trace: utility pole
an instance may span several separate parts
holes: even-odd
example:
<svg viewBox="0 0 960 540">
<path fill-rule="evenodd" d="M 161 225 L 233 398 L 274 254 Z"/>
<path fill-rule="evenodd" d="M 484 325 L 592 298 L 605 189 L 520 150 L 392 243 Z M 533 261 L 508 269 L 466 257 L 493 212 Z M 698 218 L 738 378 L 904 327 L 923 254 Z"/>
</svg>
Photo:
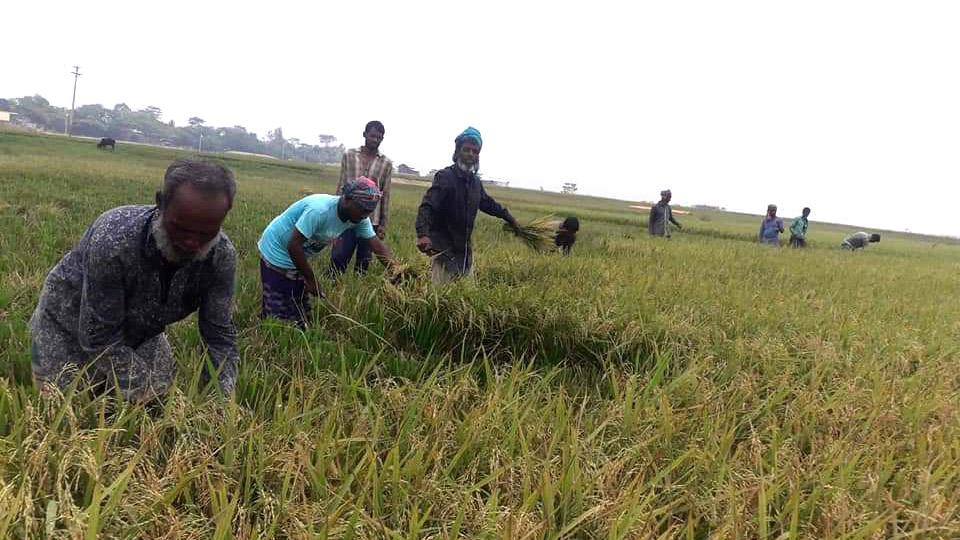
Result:
<svg viewBox="0 0 960 540">
<path fill-rule="evenodd" d="M 80 75 L 79 70 L 79 66 L 74 66 L 75 70 L 71 72 L 74 76 L 73 95 L 71 105 L 71 111 L 69 116 L 65 125 L 65 132 L 68 136 L 72 135 L 72 122 L 74 117 L 77 80 Z"/>
<path fill-rule="evenodd" d="M 203 140 L 202 126 L 200 126 L 199 129 L 199 144 L 198 153 L 202 155 L 202 138 Z"/>
</svg>

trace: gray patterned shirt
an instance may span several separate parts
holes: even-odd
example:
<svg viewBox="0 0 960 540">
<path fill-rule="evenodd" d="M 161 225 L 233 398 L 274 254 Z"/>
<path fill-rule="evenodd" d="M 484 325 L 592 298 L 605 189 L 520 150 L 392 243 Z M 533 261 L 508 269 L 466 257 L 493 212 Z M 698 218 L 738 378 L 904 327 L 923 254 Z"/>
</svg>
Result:
<svg viewBox="0 0 960 540">
<path fill-rule="evenodd" d="M 869 243 L 870 235 L 863 231 L 852 234 L 845 238 L 841 244 L 842 248 L 851 250 L 864 249 Z"/>
<path fill-rule="evenodd" d="M 236 250 L 224 233 L 205 258 L 178 267 L 170 265 L 162 256 L 150 231 L 151 222 L 160 215 L 156 206 L 124 206 L 107 211 L 94 221 L 75 248 L 66 254 L 47 276 L 31 325 L 35 338 L 38 332 L 58 332 L 57 341 L 70 345 L 69 349 L 81 351 L 86 358 L 55 360 L 59 362 L 94 360 L 119 365 L 134 365 L 138 346 L 162 333 L 167 325 L 182 320 L 199 309 L 198 323 L 201 336 L 208 348 L 214 366 L 219 369 L 219 384 L 225 395 L 234 390 L 239 356 L 236 347 L 236 331 L 232 319 Z M 46 370 L 56 370 L 58 366 L 42 366 Z"/>
</svg>

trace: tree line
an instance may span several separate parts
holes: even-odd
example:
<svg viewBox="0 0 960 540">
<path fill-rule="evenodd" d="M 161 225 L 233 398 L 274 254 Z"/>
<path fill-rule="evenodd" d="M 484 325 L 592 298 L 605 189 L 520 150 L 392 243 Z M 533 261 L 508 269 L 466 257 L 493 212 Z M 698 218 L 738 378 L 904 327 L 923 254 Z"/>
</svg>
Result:
<svg viewBox="0 0 960 540">
<path fill-rule="evenodd" d="M 118 140 L 146 143 L 213 152 L 236 151 L 269 155 L 282 159 L 295 159 L 309 162 L 338 163 L 345 148 L 333 135 L 319 134 L 316 145 L 293 137 L 285 138 L 281 127 L 270 130 L 264 139 L 240 125 L 225 127 L 208 126 L 201 117 L 191 117 L 186 126 L 177 126 L 173 120 L 163 121 L 160 107 L 151 106 L 135 111 L 124 103 L 118 103 L 111 109 L 99 104 L 85 105 L 76 108 L 69 130 L 71 134 L 92 137 L 111 137 Z M 0 99 L 0 110 L 12 112 L 16 123 L 37 129 L 62 133 L 66 131 L 71 110 L 51 105 L 43 96 L 35 95 L 9 99 Z"/>
</svg>

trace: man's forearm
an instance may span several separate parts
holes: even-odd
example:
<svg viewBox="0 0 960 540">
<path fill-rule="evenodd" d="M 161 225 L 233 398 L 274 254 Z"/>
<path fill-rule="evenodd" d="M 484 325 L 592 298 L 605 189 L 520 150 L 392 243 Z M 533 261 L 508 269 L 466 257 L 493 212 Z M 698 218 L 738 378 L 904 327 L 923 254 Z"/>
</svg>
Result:
<svg viewBox="0 0 960 540">
<path fill-rule="evenodd" d="M 420 205 L 415 223 L 415 230 L 417 238 L 429 235 L 432 228 L 433 217 L 432 212 L 432 208 L 423 204 Z"/>
<path fill-rule="evenodd" d="M 384 266 L 389 267 L 394 263 L 394 257 L 388 246 L 377 238 L 372 238 L 368 240 L 370 249 Z"/>
<path fill-rule="evenodd" d="M 218 381 L 224 394 L 231 394 L 234 389 L 237 376 L 239 357 L 236 345 L 236 329 L 231 325 L 226 327 L 208 322 L 201 321 L 201 334 L 207 346 L 213 367 L 219 372 Z"/>
<path fill-rule="evenodd" d="M 288 246 L 288 252 L 296 268 L 304 278 L 305 282 L 309 284 L 313 284 L 316 283 L 316 279 L 302 246 Z"/>
<path fill-rule="evenodd" d="M 379 211 L 380 211 L 380 216 L 378 224 L 382 227 L 385 228 L 387 224 L 391 197 L 392 177 L 392 171 L 388 171 L 384 180 L 382 188 L 382 194 Z"/>
</svg>

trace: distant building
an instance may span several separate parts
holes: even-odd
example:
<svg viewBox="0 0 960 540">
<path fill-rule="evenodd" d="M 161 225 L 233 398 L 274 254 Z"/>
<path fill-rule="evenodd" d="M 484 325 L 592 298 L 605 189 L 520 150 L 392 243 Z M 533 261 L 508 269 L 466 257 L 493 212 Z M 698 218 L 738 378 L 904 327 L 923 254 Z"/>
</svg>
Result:
<svg viewBox="0 0 960 540">
<path fill-rule="evenodd" d="M 12 116 L 16 113 L 14 113 L 7 111 L 0 111 L 0 123 L 6 124 L 7 123 L 11 123 L 12 121 Z"/>
<path fill-rule="evenodd" d="M 509 187 L 509 181 L 498 180 L 488 179 L 484 179 L 480 181 L 486 185 L 492 186 L 503 187 Z"/>
<path fill-rule="evenodd" d="M 400 164 L 397 170 L 399 174 L 405 174 L 418 176 L 420 175 L 419 171 L 405 164 Z"/>
</svg>

